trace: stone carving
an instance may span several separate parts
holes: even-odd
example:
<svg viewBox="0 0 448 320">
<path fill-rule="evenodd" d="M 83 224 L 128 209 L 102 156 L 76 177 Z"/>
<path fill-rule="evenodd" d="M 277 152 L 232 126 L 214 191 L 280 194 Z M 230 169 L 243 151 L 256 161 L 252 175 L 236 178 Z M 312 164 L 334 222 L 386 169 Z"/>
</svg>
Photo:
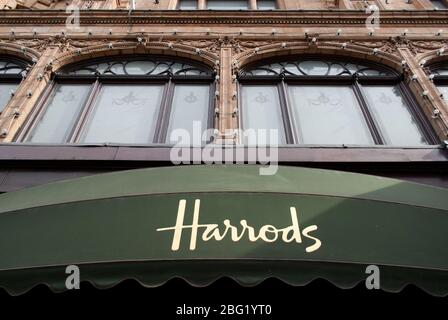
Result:
<svg viewBox="0 0 448 320">
<path fill-rule="evenodd" d="M 448 40 L 443 40 L 413 41 L 401 36 L 392 37 L 388 40 L 378 41 L 351 41 L 351 43 L 360 46 L 370 48 L 378 48 L 380 51 L 388 53 L 397 55 L 398 48 L 407 48 L 415 55 L 438 49 L 442 48 L 448 44 Z"/>
<path fill-rule="evenodd" d="M 236 53 L 239 53 L 250 50 L 254 50 L 255 48 L 259 48 L 263 46 L 269 45 L 273 43 L 273 41 L 269 41 L 251 40 L 245 40 L 247 41 L 241 40 L 235 40 L 235 43 L 233 44 L 233 48 Z"/>
<path fill-rule="evenodd" d="M 326 7 L 329 9 L 335 9 L 339 8 L 339 0 L 325 0 Z"/>
<path fill-rule="evenodd" d="M 78 40 L 69 38 L 62 34 L 46 38 L 22 39 L 12 38 L 0 40 L 0 43 L 5 43 L 28 49 L 32 49 L 38 53 L 42 53 L 46 48 L 53 47 L 57 47 L 59 53 L 70 55 L 85 48 L 89 51 L 96 51 L 98 46 L 103 46 L 102 50 L 107 50 L 108 45 L 110 49 L 124 46 L 128 47 L 133 45 L 146 47 L 148 46 L 163 49 L 184 50 L 195 52 L 210 60 L 219 59 L 220 51 L 223 47 L 232 48 L 234 57 L 237 61 L 242 61 L 246 58 L 261 52 L 272 51 L 279 51 L 286 48 L 293 47 L 304 47 L 304 51 L 311 46 L 322 48 L 344 48 L 344 40 L 336 41 L 318 41 L 312 42 L 310 37 L 302 41 L 276 41 L 268 39 L 241 39 L 226 36 L 213 39 L 177 39 L 170 42 L 169 40 L 152 42 L 145 38 L 112 40 L 106 39 L 86 39 Z M 413 41 L 405 37 L 398 36 L 385 40 L 371 40 L 349 41 L 349 49 L 351 45 L 366 48 L 369 50 L 377 49 L 383 53 L 395 56 L 396 60 L 401 61 L 400 53 L 398 52 L 398 48 L 408 48 L 415 55 L 426 53 L 432 51 L 437 50 L 448 45 L 448 40 L 423 40 Z"/>
<path fill-rule="evenodd" d="M 17 39 L 1 40 L 0 43 L 9 43 L 14 44 L 28 48 L 34 49 L 40 52 L 44 52 L 45 48 L 52 47 L 58 47 L 60 52 L 66 52 L 75 50 L 81 48 L 111 43 L 130 42 L 125 40 L 118 40 L 110 41 L 106 39 L 100 40 L 76 40 L 70 39 L 64 36 L 53 36 L 43 39 Z"/>
<path fill-rule="evenodd" d="M 241 40 L 233 38 L 227 37 L 221 37 L 221 38 L 209 40 L 184 40 L 180 39 L 175 42 L 177 43 L 189 46 L 196 48 L 205 49 L 211 53 L 218 54 L 221 48 L 226 47 L 231 47 L 235 53 L 241 53 L 247 50 L 253 50 L 254 48 L 264 46 L 272 43 L 272 41 L 256 40 Z"/>
<path fill-rule="evenodd" d="M 221 46 L 219 45 L 218 40 L 193 40 L 177 39 L 175 43 L 191 47 L 193 48 L 197 48 L 203 50 L 205 49 L 210 52 L 217 53 L 218 53 Z"/>
<path fill-rule="evenodd" d="M 56 9 L 64 9 L 70 5 L 77 6 L 82 9 L 102 9 L 108 0 L 64 0 L 66 1 L 58 0 L 0 0 L 0 9 L 8 10 L 15 9 L 33 9 L 37 10 Z M 117 8 L 127 8 L 129 2 L 121 0 L 116 2 Z"/>
</svg>

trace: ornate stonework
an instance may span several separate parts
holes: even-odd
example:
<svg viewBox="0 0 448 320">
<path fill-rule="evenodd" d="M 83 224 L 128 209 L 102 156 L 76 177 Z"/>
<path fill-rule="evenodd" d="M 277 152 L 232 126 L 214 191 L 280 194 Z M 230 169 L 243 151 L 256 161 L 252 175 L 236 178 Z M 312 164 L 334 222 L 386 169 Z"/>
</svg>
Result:
<svg viewBox="0 0 448 320">
<path fill-rule="evenodd" d="M 97 9 L 106 9 L 123 8 L 127 8 L 129 4 L 128 1 L 118 0 L 50 0 L 0 0 L 0 8 L 5 10 L 18 9 L 48 10 L 49 9 L 64 9 L 73 6 L 75 6 L 82 10 Z"/>
</svg>

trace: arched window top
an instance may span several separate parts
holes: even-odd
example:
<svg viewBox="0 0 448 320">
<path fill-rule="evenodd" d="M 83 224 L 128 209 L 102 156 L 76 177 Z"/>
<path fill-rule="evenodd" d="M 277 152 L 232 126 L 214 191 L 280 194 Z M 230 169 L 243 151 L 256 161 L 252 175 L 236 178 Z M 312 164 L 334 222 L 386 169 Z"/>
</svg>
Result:
<svg viewBox="0 0 448 320">
<path fill-rule="evenodd" d="M 0 57 L 0 75 L 14 75 L 21 76 L 24 71 L 26 71 L 27 66 L 26 62 L 20 60 L 14 59 L 7 57 Z"/>
<path fill-rule="evenodd" d="M 425 68 L 426 73 L 430 76 L 430 78 L 439 91 L 441 98 L 448 102 L 448 61 L 442 61 L 431 64 Z"/>
<path fill-rule="evenodd" d="M 431 74 L 438 76 L 448 76 L 448 63 L 446 60 L 445 62 L 439 63 L 429 66 L 429 71 L 430 69 Z"/>
<path fill-rule="evenodd" d="M 385 67 L 371 63 L 352 61 L 347 61 L 335 59 L 326 59 L 303 57 L 298 58 L 293 58 L 270 63 L 263 63 L 249 66 L 240 72 L 240 76 L 326 76 L 351 76 L 355 75 L 366 76 L 393 76 L 397 74 L 394 71 Z"/>
<path fill-rule="evenodd" d="M 96 75 L 119 76 L 200 76 L 211 76 L 213 72 L 209 68 L 198 63 L 176 59 L 171 59 L 164 57 L 136 57 L 134 58 L 117 58 L 105 60 L 98 60 L 94 62 L 91 61 L 86 63 L 73 65 L 62 70 L 59 74 L 64 75 Z"/>
</svg>

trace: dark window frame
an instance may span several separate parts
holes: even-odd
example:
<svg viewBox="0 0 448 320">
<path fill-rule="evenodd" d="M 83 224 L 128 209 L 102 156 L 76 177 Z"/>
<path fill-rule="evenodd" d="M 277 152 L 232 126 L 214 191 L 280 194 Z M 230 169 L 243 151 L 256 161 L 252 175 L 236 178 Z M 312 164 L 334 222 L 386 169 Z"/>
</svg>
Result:
<svg viewBox="0 0 448 320">
<path fill-rule="evenodd" d="M 206 4 L 206 10 L 221 11 L 236 11 L 243 10 L 241 11 L 250 10 L 254 10 L 254 8 L 251 8 L 251 5 L 250 0 L 238 0 L 241 1 L 245 1 L 247 4 L 247 8 L 239 9 L 229 9 L 225 8 L 221 9 L 215 9 L 209 8 L 209 0 L 205 0 Z M 225 0 L 215 0 L 218 1 L 222 2 L 224 1 L 225 3 Z"/>
<path fill-rule="evenodd" d="M 366 95 L 363 91 L 362 85 L 380 85 L 389 84 L 397 86 L 402 96 L 406 103 L 411 114 L 417 122 L 420 130 L 429 145 L 439 145 L 440 141 L 435 132 L 409 88 L 403 83 L 404 77 L 396 71 L 388 67 L 365 60 L 354 59 L 349 62 L 351 62 L 386 70 L 392 73 L 392 75 L 376 76 L 353 75 L 337 76 L 321 76 L 312 75 L 294 76 L 285 74 L 273 75 L 266 75 L 260 76 L 239 74 L 238 80 L 239 128 L 244 129 L 244 121 L 245 113 L 241 94 L 243 85 L 248 84 L 275 85 L 284 87 L 279 89 L 280 101 L 285 133 L 286 145 L 304 145 L 297 136 L 293 119 L 293 112 L 287 88 L 287 84 L 320 85 L 349 85 L 355 94 L 356 100 L 361 109 L 365 121 L 375 145 L 386 146 L 385 139 L 381 136 L 381 131 L 374 117 L 367 101 Z M 291 56 L 287 56 L 254 62 L 247 65 L 243 70 L 249 70 L 253 67 L 279 62 L 283 62 L 297 57 Z M 331 56 L 333 57 L 321 57 L 323 61 L 337 62 L 338 61 L 347 61 L 346 57 Z M 314 60 L 319 59 L 319 56 L 300 56 L 300 60 Z M 448 76 L 446 80 L 448 84 Z"/>
<path fill-rule="evenodd" d="M 436 85 L 448 85 L 448 75 L 442 75 L 434 74 L 434 72 L 436 72 L 441 69 L 446 70 L 448 71 L 448 61 L 441 61 L 432 64 L 425 68 L 428 72 L 434 76 L 433 79 L 433 83 Z"/>
<path fill-rule="evenodd" d="M 198 0 L 194 0 L 196 3 L 196 8 L 194 9 L 185 9 L 181 8 L 181 4 L 182 0 L 178 0 L 176 4 L 176 10 L 199 10 L 199 2 Z"/>
<path fill-rule="evenodd" d="M 257 10 L 265 11 L 274 10 L 278 10 L 280 9 L 279 5 L 278 0 L 273 0 L 274 4 L 274 8 L 272 9 L 260 9 L 259 6 L 258 2 L 259 2 L 258 0 L 256 1 L 257 7 L 256 11 Z"/>
<path fill-rule="evenodd" d="M 437 1 L 430 0 L 430 1 L 434 8 L 434 10 L 448 10 L 448 2 L 447 0 L 443 0 Z M 436 2 L 441 2 L 443 4 L 444 8 L 438 8 L 434 3 Z"/>
<path fill-rule="evenodd" d="M 203 9 L 199 9 L 199 1 L 195 0 L 196 2 L 196 8 L 194 9 L 183 9 L 181 8 L 181 4 L 182 0 L 178 0 L 176 4 L 176 10 L 203 10 L 224 11 L 227 9 L 209 9 L 208 6 L 208 0 L 205 0 L 205 6 L 207 6 Z M 258 4 L 258 0 L 256 0 L 256 3 L 257 7 L 255 8 L 251 8 L 251 4 L 250 0 L 246 0 L 247 4 L 247 9 L 239 9 L 236 11 L 241 10 L 258 10 L 265 11 L 274 10 L 278 10 L 279 8 L 278 0 L 273 0 L 275 8 L 271 9 L 259 9 Z M 226 0 L 221 0 L 224 1 Z"/>
<path fill-rule="evenodd" d="M 147 142 L 147 145 L 162 144 L 167 145 L 166 139 L 169 122 L 172 100 L 174 96 L 174 88 L 176 84 L 209 84 L 209 93 L 207 127 L 206 129 L 213 129 L 215 120 L 214 113 L 214 93 L 216 85 L 214 71 L 209 67 L 198 62 L 176 57 L 172 59 L 177 62 L 183 62 L 209 69 L 210 75 L 100 75 L 96 74 L 88 75 L 73 75 L 60 73 L 52 74 L 51 82 L 49 84 L 41 95 L 29 116 L 23 129 L 19 131 L 14 139 L 15 142 L 28 143 L 27 139 L 35 128 L 39 120 L 43 116 L 48 105 L 49 99 L 52 93 L 58 85 L 67 84 L 85 84 L 90 86 L 86 97 L 67 138 L 62 144 L 74 144 L 81 145 L 85 143 L 80 142 L 81 134 L 86 127 L 94 109 L 99 94 L 103 85 L 112 84 L 121 84 L 125 85 L 134 84 L 157 84 L 164 85 L 161 102 L 157 111 L 157 115 L 156 126 L 153 140 Z M 104 58 L 95 59 L 69 65 L 61 71 L 72 70 L 79 66 L 85 66 L 94 63 L 98 63 L 119 60 L 134 60 L 138 61 L 145 60 L 145 56 L 116 56 Z M 172 58 L 169 56 L 150 56 L 154 59 L 160 58 L 166 60 Z"/>
<path fill-rule="evenodd" d="M 21 83 L 24 77 L 23 77 L 22 73 L 23 71 L 27 72 L 28 70 L 29 64 L 27 61 L 19 59 L 18 58 L 6 55 L 0 55 L 0 61 L 10 62 L 13 63 L 22 68 L 22 72 L 21 72 L 16 74 L 0 74 L 0 84 L 17 84 L 17 88 Z M 0 116 L 6 106 L 6 105 L 4 106 L 0 106 Z M 11 97 L 8 101 L 9 102 L 11 98 Z"/>
<path fill-rule="evenodd" d="M 432 81 L 434 85 L 438 91 L 442 100 L 444 100 L 448 105 L 448 96 L 447 96 L 440 90 L 439 86 L 448 86 L 448 74 L 447 75 L 440 75 L 433 72 L 438 72 L 438 70 L 446 70 L 447 72 L 448 73 L 448 61 L 444 60 L 446 61 L 441 61 L 431 64 L 425 68 L 426 73 L 433 76 Z"/>
</svg>

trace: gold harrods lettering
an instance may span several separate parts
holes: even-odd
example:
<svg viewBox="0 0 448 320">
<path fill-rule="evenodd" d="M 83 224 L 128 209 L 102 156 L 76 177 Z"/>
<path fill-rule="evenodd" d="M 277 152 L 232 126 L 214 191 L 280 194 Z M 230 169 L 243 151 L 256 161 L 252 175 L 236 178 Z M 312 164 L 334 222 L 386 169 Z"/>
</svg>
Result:
<svg viewBox="0 0 448 320">
<path fill-rule="evenodd" d="M 199 224 L 200 200 L 196 198 L 194 206 L 192 225 L 184 225 L 184 221 L 186 204 L 186 200 L 180 200 L 179 203 L 175 227 L 159 228 L 156 231 L 174 231 L 171 250 L 174 251 L 179 251 L 183 229 L 191 229 L 190 244 L 189 248 L 192 251 L 196 250 L 199 229 L 203 230 L 201 236 L 202 241 L 207 242 L 213 239 L 216 241 L 221 241 L 230 233 L 231 241 L 238 242 L 247 234 L 247 239 L 251 242 L 255 242 L 260 240 L 268 243 L 272 243 L 281 240 L 286 243 L 302 243 L 302 236 L 315 242 L 304 249 L 309 253 L 318 250 L 321 246 L 321 242 L 317 237 L 310 235 L 318 229 L 317 225 L 312 225 L 301 230 L 299 222 L 299 217 L 295 207 L 290 207 L 291 225 L 280 229 L 272 225 L 263 225 L 257 232 L 254 227 L 250 226 L 246 220 L 240 220 L 240 226 L 232 225 L 229 219 L 223 220 L 224 230 L 221 230 L 218 224 Z M 242 227 L 242 231 L 238 230 Z"/>
</svg>

